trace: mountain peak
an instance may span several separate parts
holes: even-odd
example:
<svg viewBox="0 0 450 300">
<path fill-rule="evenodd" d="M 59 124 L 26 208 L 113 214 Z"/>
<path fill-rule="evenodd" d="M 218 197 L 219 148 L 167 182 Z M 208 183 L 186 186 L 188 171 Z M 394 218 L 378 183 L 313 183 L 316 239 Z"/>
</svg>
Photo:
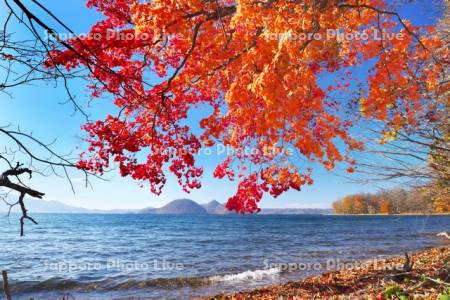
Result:
<svg viewBox="0 0 450 300">
<path fill-rule="evenodd" d="M 205 210 L 210 214 L 229 214 L 230 212 L 226 209 L 224 204 L 221 203 L 216 200 L 212 200 L 211 202 L 202 205 Z"/>
<path fill-rule="evenodd" d="M 221 203 L 216 200 L 213 200 L 211 201 L 206 205 L 221 205 Z"/>
<path fill-rule="evenodd" d="M 206 214 L 208 213 L 206 209 L 194 201 L 190 199 L 177 199 L 160 208 L 144 211 L 148 213 L 161 214 Z"/>
</svg>

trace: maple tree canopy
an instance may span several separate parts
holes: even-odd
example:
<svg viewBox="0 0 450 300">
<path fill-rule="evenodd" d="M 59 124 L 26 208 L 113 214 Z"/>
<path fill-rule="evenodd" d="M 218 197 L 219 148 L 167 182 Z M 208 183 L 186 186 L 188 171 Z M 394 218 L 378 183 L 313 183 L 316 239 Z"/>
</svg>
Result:
<svg viewBox="0 0 450 300">
<path fill-rule="evenodd" d="M 433 109 L 430 99 L 441 93 L 444 70 L 442 59 L 448 57 L 447 51 L 437 56 L 436 51 L 442 48 L 442 41 L 434 36 L 434 27 L 418 27 L 403 19 L 383 0 L 260 0 L 156 0 L 148 1 L 126 0 L 89 0 L 86 4 L 104 14 L 105 19 L 93 25 L 89 35 L 67 41 L 73 49 L 52 51 L 47 67 L 63 65 L 69 69 L 86 66 L 92 71 L 93 83 L 90 87 L 93 96 L 113 95 L 121 114 L 84 125 L 89 145 L 79 164 L 80 168 L 101 173 L 113 163 L 118 165 L 122 176 L 129 176 L 137 180 L 149 182 L 152 192 L 159 194 L 165 184 L 167 171 L 173 172 L 185 191 L 199 188 L 203 169 L 196 165 L 195 157 L 203 147 L 212 147 L 220 143 L 236 150 L 219 163 L 214 173 L 217 178 L 228 178 L 239 182 L 236 194 L 228 200 L 227 209 L 243 212 L 259 212 L 258 203 L 266 191 L 275 197 L 290 189 L 298 190 L 306 184 L 312 184 L 310 162 L 317 162 L 332 170 L 337 162 L 348 163 L 348 172 L 352 172 L 354 163 L 349 155 L 352 150 L 361 150 L 364 146 L 349 134 L 353 119 L 344 113 L 338 95 L 354 92 L 351 87 L 355 80 L 352 73 L 356 66 L 369 62 L 373 64 L 359 99 L 357 114 L 385 122 L 386 126 L 396 129 L 413 125 Z M 199 135 L 186 125 L 189 111 L 201 107 L 204 115 L 199 125 L 204 130 Z M 318 84 L 325 74 L 332 74 L 336 80 L 326 86 Z M 360 38 L 330 37 L 331 32 L 352 35 L 366 33 Z M 304 160 L 293 160 L 286 149 L 291 149 Z"/>
</svg>

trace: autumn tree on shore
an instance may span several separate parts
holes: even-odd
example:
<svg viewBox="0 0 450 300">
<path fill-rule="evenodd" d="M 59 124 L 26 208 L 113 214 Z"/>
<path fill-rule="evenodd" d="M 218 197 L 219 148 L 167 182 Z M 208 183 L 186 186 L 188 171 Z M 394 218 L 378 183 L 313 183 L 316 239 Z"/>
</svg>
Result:
<svg viewBox="0 0 450 300">
<path fill-rule="evenodd" d="M 290 189 L 300 190 L 305 184 L 313 184 L 310 162 L 317 162 L 331 170 L 339 163 L 347 163 L 349 172 L 355 171 L 351 151 L 363 149 L 363 145 L 349 133 L 355 114 L 383 123 L 385 134 L 422 125 L 432 114 L 436 118 L 442 104 L 435 102 L 447 88 L 446 61 L 448 55 L 433 26 L 416 26 L 398 14 L 395 7 L 382 0 L 288 1 L 281 0 L 253 1 L 159 0 L 148 2 L 129 0 L 89 1 L 88 5 L 104 14 L 105 19 L 94 24 L 88 36 L 66 41 L 74 51 L 55 48 L 47 62 L 48 69 L 63 66 L 69 70 L 84 66 L 93 70 L 91 87 L 93 97 L 112 96 L 121 113 L 83 126 L 90 146 L 79 164 L 80 168 L 101 174 L 113 164 L 119 165 L 121 175 L 148 182 L 153 193 L 160 194 L 165 184 L 167 171 L 174 174 L 185 191 L 200 188 L 203 170 L 194 160 L 201 148 L 222 144 L 236 151 L 218 164 L 213 176 L 239 181 L 236 194 L 228 200 L 227 208 L 240 212 L 256 212 L 261 198 L 266 193 L 277 196 Z M 348 115 L 342 113 L 343 105 L 340 95 L 354 92 L 350 87 L 354 82 L 353 68 L 369 62 L 375 62 L 368 74 L 368 86 L 360 91 L 359 108 Z M 201 108 L 204 113 L 199 125 L 204 131 L 198 135 L 184 122 L 194 108 Z M 331 31 L 350 35 L 365 32 L 368 39 L 314 38 L 300 38 L 309 34 L 326 37 Z M 328 73 L 338 78 L 335 83 L 324 86 L 318 83 Z M 380 40 L 375 37 L 382 31 L 392 37 Z M 295 157 L 288 155 L 289 149 L 294 149 Z M 139 153 L 146 153 L 144 160 Z"/>
<path fill-rule="evenodd" d="M 430 95 L 428 89 L 421 87 L 419 91 L 422 98 L 427 99 L 427 105 L 435 108 L 421 115 L 416 122 L 409 124 L 404 117 L 390 122 L 391 126 L 386 129 L 383 125 L 369 126 L 368 132 L 374 132 L 370 135 L 366 144 L 366 151 L 372 154 L 371 159 L 358 162 L 358 172 L 363 176 L 357 181 L 371 183 L 383 181 L 394 182 L 401 186 L 411 188 L 421 194 L 425 194 L 434 204 L 436 211 L 446 212 L 450 206 L 450 101 L 450 88 L 448 80 L 441 80 L 436 87 L 441 92 Z M 446 61 L 443 71 L 448 75 L 448 51 L 450 44 L 450 16 L 449 1 L 441 1 L 435 7 L 438 23 L 433 34 L 437 39 L 441 40 L 441 48 L 435 52 L 435 56 L 440 56 L 442 61 Z"/>
</svg>

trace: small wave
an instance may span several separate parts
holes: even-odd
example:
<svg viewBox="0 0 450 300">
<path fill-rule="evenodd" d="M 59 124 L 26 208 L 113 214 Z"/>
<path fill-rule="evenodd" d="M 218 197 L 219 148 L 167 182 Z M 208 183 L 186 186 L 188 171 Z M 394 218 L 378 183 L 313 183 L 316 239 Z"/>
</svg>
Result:
<svg viewBox="0 0 450 300">
<path fill-rule="evenodd" d="M 68 290 L 77 289 L 80 285 L 79 281 L 71 280 L 67 280 L 60 278 L 52 278 L 42 281 L 26 281 L 20 282 L 14 281 L 10 283 L 10 288 L 13 293 L 24 292 L 48 291 L 57 290 L 63 291 L 64 290 Z M 0 286 L 0 292 L 3 292 L 3 290 Z"/>
<path fill-rule="evenodd" d="M 235 282 L 256 281 L 278 276 L 281 272 L 281 269 L 274 268 L 264 270 L 248 271 L 236 274 L 220 275 L 208 277 L 186 277 L 164 278 L 158 278 L 146 280 L 142 280 L 130 279 L 122 281 L 112 278 L 96 281 L 84 281 L 70 280 L 59 278 L 53 278 L 42 281 L 33 281 L 13 282 L 10 284 L 13 292 L 18 293 L 44 291 L 75 291 L 86 292 L 95 290 L 98 291 L 115 291 L 133 289 L 151 288 L 155 287 L 158 288 L 197 287 L 217 284 L 229 282 Z M 0 294 L 3 288 L 0 285 Z"/>
<path fill-rule="evenodd" d="M 119 281 L 109 278 L 104 280 L 87 282 L 72 280 L 67 280 L 59 278 L 54 278 L 39 282 L 39 281 L 10 282 L 12 292 L 17 293 L 22 293 L 44 291 L 78 291 L 82 292 L 95 291 L 115 291 L 133 289 L 137 288 L 142 289 L 155 287 L 164 288 L 172 288 L 188 286 L 191 287 L 198 287 L 207 284 L 204 277 L 181 277 L 177 278 L 160 278 L 145 280 L 139 280 L 131 279 L 123 281 Z M 0 293 L 3 292 L 1 285 L 0 287 Z"/>
<path fill-rule="evenodd" d="M 281 270 L 277 268 L 273 268 L 271 269 L 260 270 L 250 271 L 246 271 L 241 273 L 208 277 L 208 281 L 212 283 L 228 282 L 256 281 L 261 280 L 265 278 L 272 277 L 278 277 L 281 272 Z"/>
<path fill-rule="evenodd" d="M 199 287 L 204 285 L 204 280 L 200 277 L 180 277 L 176 278 L 160 278 L 148 280 L 128 280 L 124 282 L 118 284 L 109 289 L 114 290 L 124 290 L 138 288 L 150 288 L 154 287 L 167 288 L 173 288 L 189 286 L 190 287 Z"/>
</svg>

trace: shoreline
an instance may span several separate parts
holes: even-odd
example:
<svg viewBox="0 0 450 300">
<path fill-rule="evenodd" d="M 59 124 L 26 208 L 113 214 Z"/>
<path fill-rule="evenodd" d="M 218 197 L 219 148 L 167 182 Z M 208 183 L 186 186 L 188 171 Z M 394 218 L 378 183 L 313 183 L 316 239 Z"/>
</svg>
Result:
<svg viewBox="0 0 450 300">
<path fill-rule="evenodd" d="M 227 290 L 226 294 L 219 294 L 212 296 L 208 293 L 186 295 L 181 299 L 214 300 L 247 300 L 257 299 L 268 300 L 339 299 L 372 299 L 376 300 L 393 299 L 405 300 L 410 299 L 431 299 L 446 300 L 450 298 L 437 298 L 442 293 L 450 294 L 450 240 L 442 239 L 442 244 L 425 248 L 409 254 L 413 263 L 412 271 L 404 271 L 405 256 L 395 255 L 380 259 L 376 257 L 352 261 L 354 268 L 339 267 L 338 271 L 328 271 L 315 275 L 293 279 L 285 283 L 262 286 L 252 289 L 236 291 L 236 288 Z M 51 299 L 61 299 L 54 295 L 71 295 L 74 299 L 128 299 L 127 291 L 122 295 L 118 289 L 116 295 L 109 294 L 113 291 L 94 291 L 59 290 L 56 294 L 49 294 Z M 391 298 L 382 296 L 389 288 L 396 289 L 399 295 L 415 295 L 407 298 Z M 27 299 L 36 296 L 40 299 L 45 299 L 44 294 L 28 291 L 21 295 Z M 145 286 L 135 287 L 139 290 L 143 288 L 142 295 L 135 299 L 146 299 Z M 16 285 L 13 281 L 12 286 L 14 291 Z M 94 294 L 101 298 L 91 298 Z M 98 295 L 107 295 L 108 297 L 102 298 Z M 343 265 L 347 265 L 347 261 L 342 261 Z M 438 281 L 446 283 L 437 285 Z M 176 299 L 172 296 L 167 299 Z M 422 276 L 427 276 L 426 281 Z M 147 299 L 157 299 L 151 297 Z"/>
<path fill-rule="evenodd" d="M 410 261 L 404 256 L 395 256 L 380 260 L 370 260 L 364 267 L 350 268 L 337 271 L 331 271 L 302 279 L 281 284 L 228 294 L 219 294 L 214 296 L 195 298 L 205 300 L 248 300 L 253 299 L 272 300 L 287 299 L 291 300 L 310 299 L 374 299 L 379 300 L 386 299 L 450 299 L 450 241 L 444 241 L 442 245 L 414 252 L 410 256 Z M 439 298 L 440 295 L 448 295 L 449 298 Z"/>
<path fill-rule="evenodd" d="M 450 213 L 432 213 L 428 214 L 422 213 L 409 213 L 405 214 L 333 214 L 333 216 L 376 216 L 390 216 L 394 217 L 399 216 L 399 217 L 404 216 L 450 216 Z"/>
</svg>

